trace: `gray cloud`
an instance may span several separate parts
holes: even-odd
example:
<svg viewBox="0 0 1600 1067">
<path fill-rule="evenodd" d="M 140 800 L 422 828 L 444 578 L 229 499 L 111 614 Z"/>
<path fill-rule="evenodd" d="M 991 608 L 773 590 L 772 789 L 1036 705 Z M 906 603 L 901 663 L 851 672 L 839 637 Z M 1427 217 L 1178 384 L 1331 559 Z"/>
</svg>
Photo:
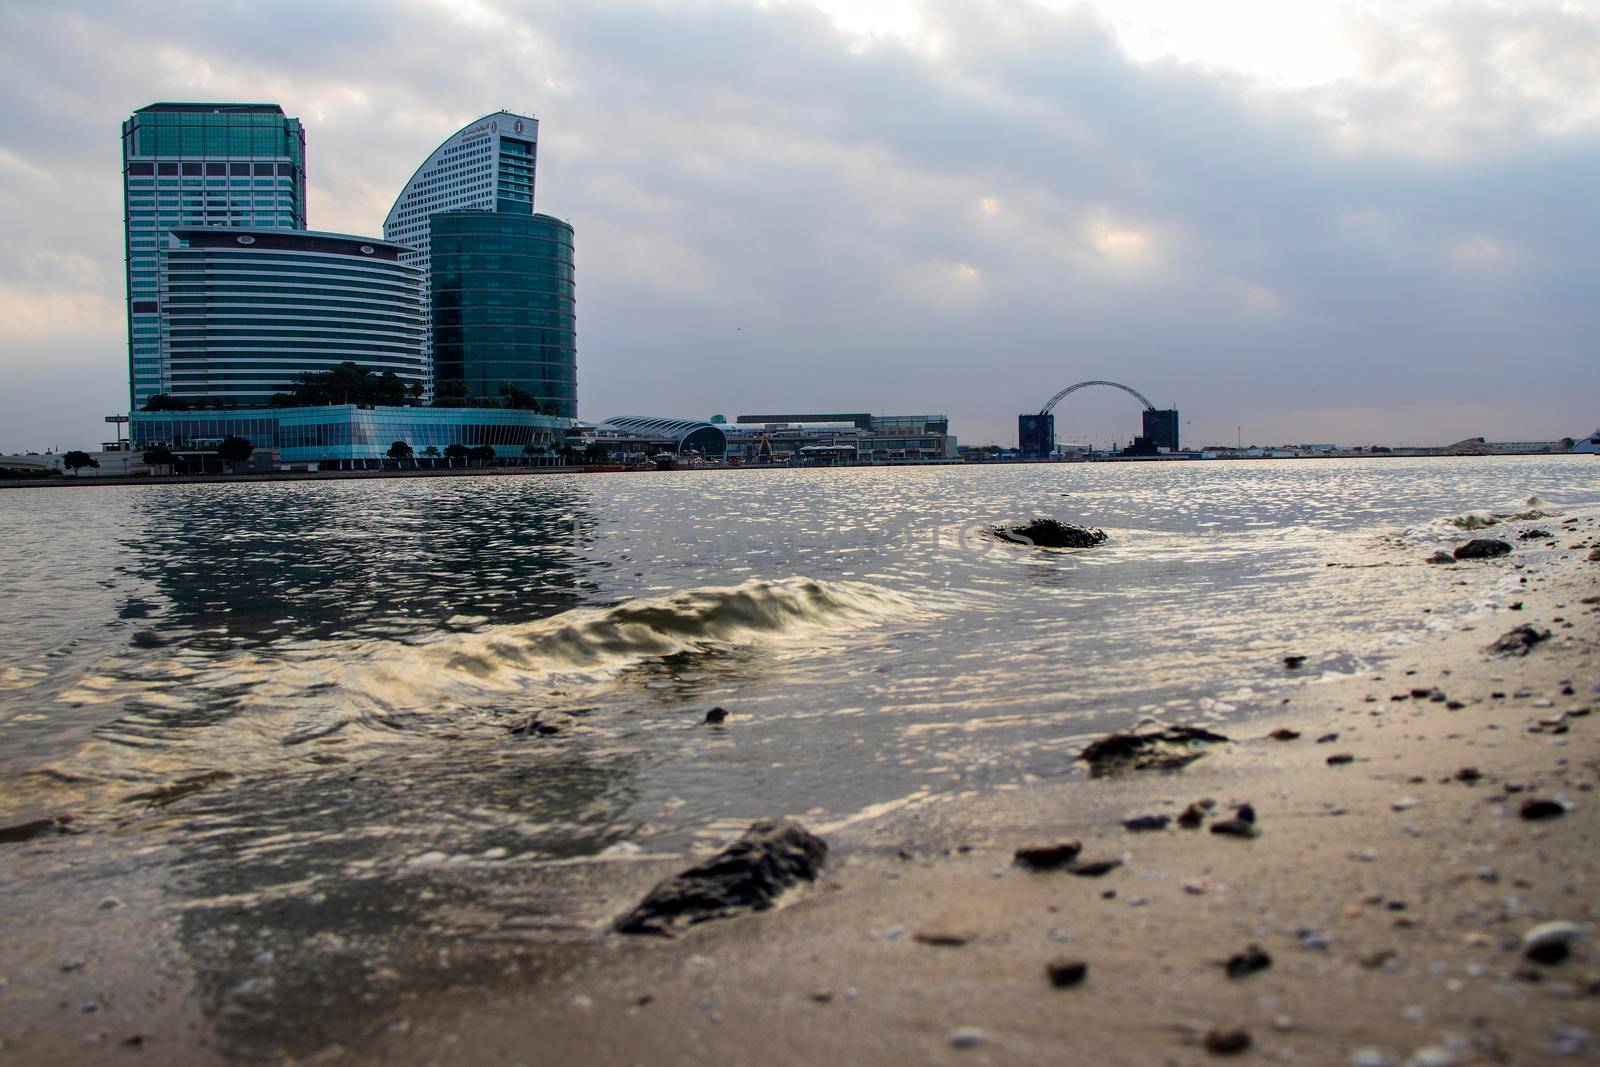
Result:
<svg viewBox="0 0 1600 1067">
<path fill-rule="evenodd" d="M 1600 224 L 1593 175 L 1600 160 L 1600 17 L 1566 9 L 1456 4 L 1404 22 L 1351 21 L 1363 64 L 1348 83 L 1275 92 L 1228 73 L 1128 60 L 1093 9 L 1053 12 L 1024 3 L 927 5 L 936 52 L 896 39 L 853 40 L 804 5 L 418 3 L 82 5 L 12 3 L 0 12 L 0 196 L 8 240 L 0 249 L 0 361 L 16 382 L 0 412 L 0 448 L 87 442 L 125 394 L 116 124 L 133 108 L 156 99 L 275 99 L 307 122 L 313 227 L 373 233 L 410 170 L 451 130 L 502 105 L 542 118 L 538 206 L 578 228 L 581 408 L 587 418 L 625 412 L 701 415 L 781 407 L 950 412 L 964 440 L 1011 440 L 1015 417 L 1074 379 L 1114 376 L 1184 410 L 1191 437 L 1341 440 L 1551 436 L 1591 429 L 1600 373 L 1590 339 L 1600 334 L 1586 269 Z M 1123 399 L 1086 393 L 1060 412 L 1064 432 L 1125 435 L 1135 416 Z"/>
</svg>

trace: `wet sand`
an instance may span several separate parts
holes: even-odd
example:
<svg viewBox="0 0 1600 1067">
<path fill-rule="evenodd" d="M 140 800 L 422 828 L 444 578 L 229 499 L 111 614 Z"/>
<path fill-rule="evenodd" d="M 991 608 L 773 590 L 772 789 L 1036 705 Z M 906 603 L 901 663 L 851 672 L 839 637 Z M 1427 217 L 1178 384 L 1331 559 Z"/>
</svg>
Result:
<svg viewBox="0 0 1600 1067">
<path fill-rule="evenodd" d="M 1600 1054 L 1600 609 L 1600 563 L 1585 560 L 1597 530 L 1589 517 L 1578 531 L 1552 524 L 1560 543 L 1527 567 L 1522 609 L 1485 612 L 1473 629 L 1430 636 L 1401 651 L 1376 674 L 1304 682 L 1284 705 L 1222 728 L 1232 739 L 1182 770 L 1051 784 L 933 804 L 826 832 L 833 853 L 819 882 L 791 893 L 778 910 L 698 927 L 677 941 L 600 934 L 555 946 L 491 936 L 462 939 L 447 961 L 384 959 L 355 977 L 361 1009 L 286 995 L 280 1015 L 258 1020 L 263 1045 L 332 1011 L 349 1014 L 333 1039 L 299 1062 L 436 1064 L 967 1063 L 1200 1064 L 1220 1059 L 1307 1064 L 1581 1063 Z M 32 895 L 10 910 L 1 1034 L 12 1062 L 278 1062 L 213 1040 L 217 1024 L 162 931 L 172 916 L 120 884 L 121 906 L 100 910 Z M 591 888 L 618 915 L 660 878 L 686 866 L 682 859 L 602 865 Z M 1085 858 L 1123 861 L 1101 877 L 1024 870 L 1011 863 L 1015 848 L 1081 839 Z M 1525 959 L 1520 936 L 1550 919 L 1577 922 L 1584 933 L 1567 961 L 1548 966 Z M 1132 815 L 1178 812 L 1201 797 L 1217 802 L 1204 828 L 1129 832 L 1121 823 Z M 1516 556 L 1452 567 L 1467 598 L 1522 567 Z M 1526 657 L 1491 657 L 1485 646 L 1523 622 L 1553 632 Z M 1244 802 L 1255 808 L 1259 836 L 1246 840 L 1209 831 Z M 16 885 L 44 852 L 75 846 L 69 838 L 5 852 Z M 1243 978 L 1229 978 L 1222 964 L 1254 943 L 1272 964 Z M 1045 977 L 1048 962 L 1065 958 L 1088 964 L 1082 984 L 1058 989 Z M 1229 1058 L 1204 1046 L 1211 1029 L 1246 1031 L 1251 1047 Z M 1520 806 L 1535 796 L 1571 805 L 1548 819 L 1524 820 Z M 392 993 L 391 971 L 420 969 L 427 980 Z"/>
</svg>

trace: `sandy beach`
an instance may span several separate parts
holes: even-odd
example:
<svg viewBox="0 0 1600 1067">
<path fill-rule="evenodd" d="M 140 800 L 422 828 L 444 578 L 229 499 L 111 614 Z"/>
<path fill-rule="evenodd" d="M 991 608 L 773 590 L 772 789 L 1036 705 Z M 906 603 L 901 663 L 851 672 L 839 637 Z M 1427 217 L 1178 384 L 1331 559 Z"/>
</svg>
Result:
<svg viewBox="0 0 1600 1067">
<path fill-rule="evenodd" d="M 1372 1066 L 1591 1062 L 1600 1052 L 1600 714 L 1600 564 L 1587 558 L 1597 540 L 1593 514 L 1489 530 L 1507 539 L 1540 524 L 1557 535 L 1502 558 L 1437 566 L 1444 595 L 1484 602 L 1470 625 L 1423 633 L 1375 673 L 1304 678 L 1282 703 L 1206 722 L 1229 737 L 1178 771 L 1139 771 L 945 799 L 818 831 L 831 847 L 821 877 L 786 894 L 777 909 L 696 926 L 679 939 L 619 936 L 605 924 L 686 863 L 682 857 L 593 865 L 594 928 L 553 938 L 515 930 L 478 930 L 433 956 L 407 956 L 402 948 L 348 978 L 360 1011 L 282 990 L 276 1014 L 251 1021 L 260 1055 L 215 1042 L 216 1019 L 163 934 L 175 917 L 131 878 L 103 909 L 52 894 L 17 895 L 5 957 L 4 1059 L 14 1063 L 271 1062 L 447 1064 L 968 1063 L 1196 1064 L 1221 1060 Z M 1081 841 L 1080 860 L 1117 862 L 1102 874 L 1028 870 L 1012 861 L 1017 848 Z M 5 846 L 14 886 L 87 834 Z M 1529 959 L 1526 934 L 1551 921 L 1569 956 L 1558 963 Z M 1128 830 L 1129 818 L 1178 814 L 1208 800 L 1200 827 Z M 1524 655 L 1490 653 L 1491 642 L 1521 624 L 1549 634 Z M 273 1054 L 301 1029 L 337 1035 L 304 1055 Z M 1082 981 L 1058 986 L 1046 973 L 1051 964 L 1084 964 Z M 1251 808 L 1254 836 L 1211 831 Z M 1396 549 L 1396 565 L 1424 567 L 1425 550 Z"/>
</svg>

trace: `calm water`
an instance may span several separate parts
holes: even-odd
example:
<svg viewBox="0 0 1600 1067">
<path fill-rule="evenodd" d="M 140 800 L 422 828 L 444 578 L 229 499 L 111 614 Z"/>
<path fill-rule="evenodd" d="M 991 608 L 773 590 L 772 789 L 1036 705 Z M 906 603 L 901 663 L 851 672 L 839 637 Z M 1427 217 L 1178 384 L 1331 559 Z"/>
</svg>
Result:
<svg viewBox="0 0 1600 1067">
<path fill-rule="evenodd" d="M 1553 510 L 1600 502 L 1600 465 L 1585 456 L 1548 458 L 1081 465 L 427 480 L 12 492 L 0 500 L 0 578 L 9 594 L 0 625 L 0 810 L 13 817 L 62 808 L 112 819 L 146 802 L 126 798 L 196 774 L 228 775 L 183 805 L 186 832 L 236 851 L 242 840 L 273 839 L 277 881 L 350 872 L 352 864 L 432 863 L 482 855 L 525 864 L 594 854 L 672 849 L 761 815 L 791 812 L 828 826 L 888 804 L 1069 774 L 1080 737 L 1154 713 L 1187 718 L 1240 714 L 1275 701 L 1285 651 L 1311 656 L 1309 670 L 1347 671 L 1448 617 L 1421 614 L 1450 572 L 1416 565 L 1424 541 L 1460 532 L 1440 519 L 1541 496 Z M 1104 527 L 1112 540 L 1091 552 L 1053 552 L 993 543 L 982 524 L 1045 514 Z M 699 726 L 707 708 L 732 712 L 725 729 Z"/>
</svg>

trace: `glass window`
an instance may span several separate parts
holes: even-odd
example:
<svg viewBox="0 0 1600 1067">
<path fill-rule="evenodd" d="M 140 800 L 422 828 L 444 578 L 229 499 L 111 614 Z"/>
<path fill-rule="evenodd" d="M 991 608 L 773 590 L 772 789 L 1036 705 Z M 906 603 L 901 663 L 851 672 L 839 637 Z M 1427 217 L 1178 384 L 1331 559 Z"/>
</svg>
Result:
<svg viewBox="0 0 1600 1067">
<path fill-rule="evenodd" d="M 164 163 L 158 163 L 157 170 L 160 175 L 178 175 L 178 165 L 175 163 Z"/>
</svg>

